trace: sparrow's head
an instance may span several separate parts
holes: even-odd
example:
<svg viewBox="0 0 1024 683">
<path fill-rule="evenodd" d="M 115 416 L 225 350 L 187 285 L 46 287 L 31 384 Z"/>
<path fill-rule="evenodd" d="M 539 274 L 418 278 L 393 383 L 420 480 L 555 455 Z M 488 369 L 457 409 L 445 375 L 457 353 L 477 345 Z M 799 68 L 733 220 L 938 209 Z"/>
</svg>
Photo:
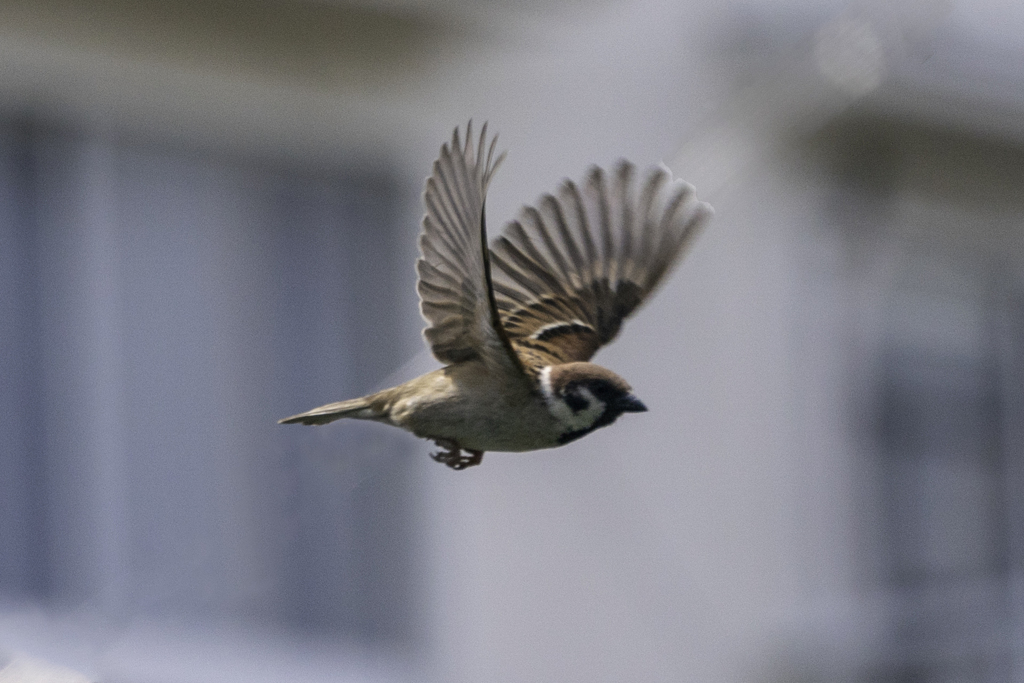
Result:
<svg viewBox="0 0 1024 683">
<path fill-rule="evenodd" d="M 544 367 L 540 374 L 541 391 L 550 412 L 565 429 L 558 440 L 563 444 L 579 438 L 598 428 L 611 424 L 624 412 L 642 412 L 647 410 L 646 406 L 634 396 L 628 383 L 616 374 L 600 366 L 586 362 L 573 362 Z"/>
</svg>

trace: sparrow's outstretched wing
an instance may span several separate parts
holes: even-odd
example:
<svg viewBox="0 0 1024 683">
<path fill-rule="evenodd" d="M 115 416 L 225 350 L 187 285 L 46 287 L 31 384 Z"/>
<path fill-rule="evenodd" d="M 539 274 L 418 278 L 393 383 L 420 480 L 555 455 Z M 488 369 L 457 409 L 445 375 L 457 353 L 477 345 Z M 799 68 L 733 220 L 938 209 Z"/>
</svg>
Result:
<svg viewBox="0 0 1024 683">
<path fill-rule="evenodd" d="M 478 359 L 497 369 L 522 375 L 523 369 L 503 330 L 494 301 L 490 283 L 491 276 L 485 224 L 485 197 L 488 183 L 505 154 L 494 157 L 496 137 L 487 144 L 487 124 L 483 126 L 474 148 L 471 123 L 467 126 L 465 145 L 461 142 L 458 127 L 454 131 L 450 144 L 443 145 L 426 184 L 424 195 L 426 209 L 419 241 L 421 256 L 417 262 L 418 284 L 422 315 L 428 323 L 424 335 L 435 357 L 443 363 L 455 363 Z"/>
<path fill-rule="evenodd" d="M 664 165 L 651 170 L 637 188 L 635 166 L 623 159 L 610 175 L 594 166 L 581 185 L 565 180 L 557 195 L 543 195 L 537 207 L 524 207 L 518 219 L 509 223 L 491 248 L 494 292 L 503 328 L 525 365 L 532 368 L 554 363 L 585 361 L 616 336 L 623 320 L 634 312 L 670 272 L 712 211 L 710 206 L 695 199 L 693 186 L 673 178 Z"/>
</svg>

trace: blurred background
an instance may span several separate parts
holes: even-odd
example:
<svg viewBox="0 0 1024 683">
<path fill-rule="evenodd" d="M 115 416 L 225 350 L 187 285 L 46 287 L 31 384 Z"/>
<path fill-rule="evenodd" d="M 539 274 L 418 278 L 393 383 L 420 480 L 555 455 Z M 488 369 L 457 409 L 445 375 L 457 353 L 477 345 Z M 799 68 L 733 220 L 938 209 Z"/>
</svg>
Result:
<svg viewBox="0 0 1024 683">
<path fill-rule="evenodd" d="M 44 662 L 104 683 L 339 681 L 506 682 L 936 683 L 1024 681 L 1024 181 L 1024 4 L 1011 0 L 529 0 L 517 3 L 456 0 L 4 0 L 0 15 L 0 662 Z M 421 344 L 413 265 L 423 180 L 442 142 L 470 118 L 490 121 L 510 155 L 492 184 L 488 207 L 492 231 L 562 179 L 625 156 L 644 166 L 663 160 L 717 207 L 716 217 L 670 282 L 597 360 L 625 376 L 651 409 L 554 452 L 487 455 L 482 467 L 457 474 L 428 460 L 428 444 L 378 424 L 342 423 L 319 429 L 277 426 L 278 418 L 405 379 L 436 366 Z"/>
</svg>

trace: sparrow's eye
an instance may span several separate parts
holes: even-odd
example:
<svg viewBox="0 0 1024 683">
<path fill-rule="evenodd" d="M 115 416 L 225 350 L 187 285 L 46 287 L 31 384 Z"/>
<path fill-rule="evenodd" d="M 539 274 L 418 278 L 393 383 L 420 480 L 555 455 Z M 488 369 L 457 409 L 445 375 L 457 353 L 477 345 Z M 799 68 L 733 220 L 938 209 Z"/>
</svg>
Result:
<svg viewBox="0 0 1024 683">
<path fill-rule="evenodd" d="M 607 384 L 602 384 L 596 389 L 595 393 L 599 399 L 607 401 L 613 398 L 620 393 L 617 389 Z"/>
<path fill-rule="evenodd" d="M 618 388 L 607 382 L 599 381 L 594 383 L 589 387 L 594 397 L 606 404 L 612 402 L 622 393 Z"/>
</svg>

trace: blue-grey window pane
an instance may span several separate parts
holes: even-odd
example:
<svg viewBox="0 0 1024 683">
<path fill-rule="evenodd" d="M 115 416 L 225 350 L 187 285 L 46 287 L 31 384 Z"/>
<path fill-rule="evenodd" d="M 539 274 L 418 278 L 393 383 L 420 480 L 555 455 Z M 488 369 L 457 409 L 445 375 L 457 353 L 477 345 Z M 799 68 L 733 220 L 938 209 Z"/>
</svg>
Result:
<svg viewBox="0 0 1024 683">
<path fill-rule="evenodd" d="M 403 267 L 395 258 L 397 188 L 385 178 L 360 176 L 356 171 L 311 169 L 28 126 L 0 125 L 0 280 L 4 333 L 0 361 L 11 379 L 0 388 L 2 431 L 3 518 L 0 522 L 0 590 L 5 596 L 28 595 L 52 605 L 83 606 L 118 615 L 225 617 L 264 620 L 372 639 L 406 637 L 410 615 L 406 442 L 374 425 L 340 425 L 326 431 L 280 427 L 275 420 L 303 408 L 368 390 L 399 362 L 394 268 Z"/>
</svg>

